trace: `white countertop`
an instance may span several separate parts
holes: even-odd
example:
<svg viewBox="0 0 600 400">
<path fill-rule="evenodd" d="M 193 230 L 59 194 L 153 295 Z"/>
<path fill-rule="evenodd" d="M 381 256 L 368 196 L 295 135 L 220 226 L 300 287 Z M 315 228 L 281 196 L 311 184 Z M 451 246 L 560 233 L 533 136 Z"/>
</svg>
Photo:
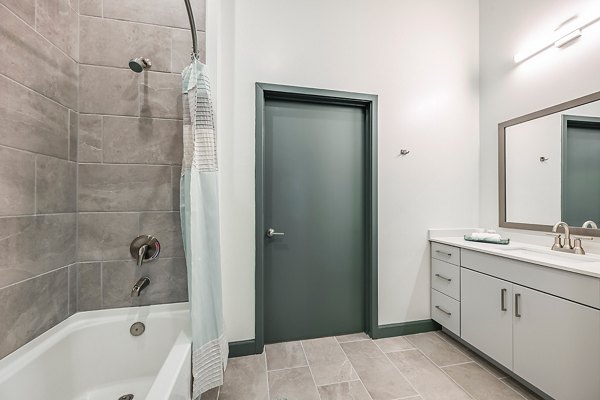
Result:
<svg viewBox="0 0 600 400">
<path fill-rule="evenodd" d="M 509 245 L 501 245 L 467 241 L 461 236 L 439 236 L 430 234 L 430 241 L 494 255 L 558 269 L 599 278 L 600 278 L 600 256 L 590 254 L 580 255 L 553 251 L 546 247 L 525 243 L 511 241 Z"/>
</svg>

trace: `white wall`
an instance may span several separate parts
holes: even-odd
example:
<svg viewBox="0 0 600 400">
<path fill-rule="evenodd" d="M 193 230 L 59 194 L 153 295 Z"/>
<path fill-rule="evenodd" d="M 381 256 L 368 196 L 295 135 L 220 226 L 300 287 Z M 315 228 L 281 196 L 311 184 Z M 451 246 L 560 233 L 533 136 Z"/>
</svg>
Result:
<svg viewBox="0 0 600 400">
<path fill-rule="evenodd" d="M 362 1 L 358 0 L 258 0 L 252 1 L 208 0 L 208 61 L 218 75 L 218 126 L 220 141 L 222 238 L 225 316 L 230 341 L 254 338 L 254 158 L 255 82 L 262 82 L 379 94 L 379 323 L 386 324 L 429 318 L 429 255 L 427 243 L 427 228 L 435 227 L 475 226 L 478 220 L 478 2 L 474 0 L 429 0 L 425 1 L 393 0 Z M 407 157 L 397 157 L 404 147 L 412 152 Z M 218 33 L 211 32 L 211 26 L 218 26 Z"/>
<path fill-rule="evenodd" d="M 560 23 L 573 15 L 585 10 L 598 7 L 598 0 L 505 0 L 500 2 L 493 0 L 480 0 L 480 129 L 481 133 L 480 221 L 483 226 L 493 227 L 498 225 L 497 123 L 595 92 L 600 90 L 600 54 L 598 50 L 600 43 L 600 22 L 584 30 L 580 40 L 561 49 L 551 49 L 515 66 L 512 57 L 529 42 L 539 37 L 549 37 Z"/>
</svg>

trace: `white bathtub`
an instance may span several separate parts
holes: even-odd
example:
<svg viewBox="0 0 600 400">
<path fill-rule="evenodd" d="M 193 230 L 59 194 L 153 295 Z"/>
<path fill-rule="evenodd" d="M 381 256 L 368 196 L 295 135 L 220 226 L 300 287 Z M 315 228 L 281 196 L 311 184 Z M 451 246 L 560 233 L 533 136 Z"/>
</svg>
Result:
<svg viewBox="0 0 600 400">
<path fill-rule="evenodd" d="M 83 312 L 76 314 L 19 349 L 0 361 L 0 400 L 27 399 L 52 400 L 118 400 L 121 395 L 134 394 L 134 400 L 190 400 L 190 357 L 191 349 L 189 329 L 189 311 L 187 303 Z M 146 330 L 140 337 L 130 335 L 130 326 L 137 321 L 144 323 Z"/>
</svg>

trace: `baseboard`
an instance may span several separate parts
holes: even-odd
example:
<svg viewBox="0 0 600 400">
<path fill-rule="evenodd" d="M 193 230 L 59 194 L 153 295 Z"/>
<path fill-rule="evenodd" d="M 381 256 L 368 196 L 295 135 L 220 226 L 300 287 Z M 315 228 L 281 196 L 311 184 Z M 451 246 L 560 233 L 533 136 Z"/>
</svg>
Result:
<svg viewBox="0 0 600 400">
<path fill-rule="evenodd" d="M 231 342 L 229 342 L 229 358 L 233 358 L 255 354 L 256 346 L 255 339 L 250 339 L 250 340 Z"/>
<path fill-rule="evenodd" d="M 441 330 L 441 325 L 430 319 L 425 320 L 413 321 L 403 323 L 379 325 L 373 333 L 373 339 L 386 338 L 390 337 L 407 335 L 427 332 Z"/>
</svg>

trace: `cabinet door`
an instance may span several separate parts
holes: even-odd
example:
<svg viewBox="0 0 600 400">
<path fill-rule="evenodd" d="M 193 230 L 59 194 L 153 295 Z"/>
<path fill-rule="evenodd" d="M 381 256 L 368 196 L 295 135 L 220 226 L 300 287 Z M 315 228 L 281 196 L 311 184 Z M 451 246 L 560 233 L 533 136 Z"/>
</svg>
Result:
<svg viewBox="0 0 600 400">
<path fill-rule="evenodd" d="M 512 370 L 512 284 L 502 280 L 467 269 L 461 268 L 461 338 L 506 367 Z"/>
<path fill-rule="evenodd" d="M 552 397 L 558 399 L 581 400 L 600 399 L 600 310 L 595 309 L 517 285 L 513 285 L 515 314 L 513 327 L 514 357 L 514 372 Z"/>
</svg>

